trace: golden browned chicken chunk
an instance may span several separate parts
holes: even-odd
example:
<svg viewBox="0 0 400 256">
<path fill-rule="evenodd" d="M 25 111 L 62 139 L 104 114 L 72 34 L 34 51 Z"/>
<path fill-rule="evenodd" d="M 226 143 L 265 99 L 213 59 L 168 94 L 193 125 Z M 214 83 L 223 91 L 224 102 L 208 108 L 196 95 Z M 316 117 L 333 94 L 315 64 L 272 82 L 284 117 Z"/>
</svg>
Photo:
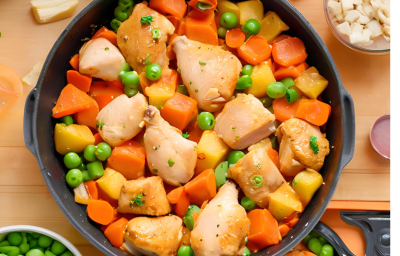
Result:
<svg viewBox="0 0 400 256">
<path fill-rule="evenodd" d="M 329 142 L 320 131 L 319 127 L 313 125 L 305 121 L 295 118 L 291 118 L 280 125 L 277 130 L 277 135 L 280 145 L 279 152 L 280 170 L 285 176 L 292 177 L 296 175 L 301 171 L 308 168 L 319 171 L 323 165 L 325 156 L 329 154 Z M 314 152 L 310 145 L 310 139 L 313 135 L 317 138 L 318 151 Z"/>
<path fill-rule="evenodd" d="M 228 171 L 228 177 L 236 181 L 243 191 L 245 195 L 255 202 L 258 205 L 263 208 L 267 208 L 269 201 L 269 194 L 272 193 L 280 187 L 285 181 L 281 174 L 275 165 L 270 159 L 266 151 L 262 146 L 254 149 L 237 162 L 235 166 L 230 167 Z"/>
<path fill-rule="evenodd" d="M 124 21 L 119 28 L 117 34 L 117 39 L 118 45 L 123 55 L 130 66 L 140 74 L 144 71 L 145 67 L 144 63 L 147 57 L 149 62 L 157 64 L 164 68 L 168 67 L 169 60 L 166 54 L 166 43 L 168 42 L 169 38 L 174 32 L 175 28 L 171 22 L 165 17 L 147 6 L 147 2 L 136 4 L 131 15 L 128 20 Z M 141 17 L 152 16 L 153 21 L 148 24 L 141 24 Z M 160 29 L 161 35 L 158 39 L 153 39 L 152 32 L 151 31 L 156 28 Z"/>
<path fill-rule="evenodd" d="M 125 181 L 121 189 L 120 195 L 118 201 L 118 212 L 123 213 L 128 213 L 144 215 L 161 216 L 170 213 L 171 209 L 170 205 L 166 197 L 166 192 L 162 181 L 160 177 L 155 176 L 151 177 L 145 178 L 140 178 L 136 180 Z"/>
<path fill-rule="evenodd" d="M 187 88 L 190 96 L 196 100 L 200 109 L 211 112 L 218 111 L 232 96 L 236 86 L 237 79 L 241 71 L 242 66 L 238 58 L 228 51 L 223 50 L 218 46 L 214 46 L 187 39 L 186 36 L 179 36 L 172 41 L 172 45 L 177 57 L 177 63 L 178 67 L 181 71 L 181 75 L 183 82 Z"/>
<path fill-rule="evenodd" d="M 275 116 L 268 111 L 259 100 L 252 95 L 242 94 L 237 94 L 236 98 L 225 105 L 221 113 L 217 116 L 214 129 L 230 147 L 234 149 L 243 149 L 267 137 L 276 130 L 274 124 Z"/>
<path fill-rule="evenodd" d="M 182 236 L 182 219 L 176 216 L 164 216 L 155 218 L 143 217 L 138 217 L 134 218 L 128 222 L 127 229 L 123 239 L 125 239 L 124 248 L 133 255 L 159 256 L 176 256 Z"/>
<path fill-rule="evenodd" d="M 241 255 L 246 243 L 245 238 L 249 235 L 250 229 L 250 221 L 247 217 L 245 209 L 238 203 L 238 191 L 233 183 L 227 181 L 219 190 L 217 194 L 201 212 L 197 220 L 191 233 L 191 246 L 196 256 L 204 256 Z"/>
</svg>

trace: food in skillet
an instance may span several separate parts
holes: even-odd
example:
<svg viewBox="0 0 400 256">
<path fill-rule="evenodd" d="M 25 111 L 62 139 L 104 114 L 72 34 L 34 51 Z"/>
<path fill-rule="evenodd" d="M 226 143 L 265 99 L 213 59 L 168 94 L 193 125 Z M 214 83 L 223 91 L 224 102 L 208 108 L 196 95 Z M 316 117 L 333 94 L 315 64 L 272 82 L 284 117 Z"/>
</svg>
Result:
<svg viewBox="0 0 400 256">
<path fill-rule="evenodd" d="M 321 101 L 320 95 L 328 85 L 327 80 L 305 62 L 307 58 L 306 49 L 301 39 L 280 33 L 290 28 L 273 12 L 264 13 L 262 2 L 246 1 L 235 4 L 229 1 L 173 1 L 153 0 L 136 4 L 129 0 L 120 0 L 111 23 L 112 30 L 101 27 L 69 62 L 74 69 L 67 72 L 68 85 L 63 89 L 53 110 L 53 117 L 57 119 L 54 135 L 57 152 L 64 156 L 64 163 L 69 170 L 65 180 L 74 190 L 76 203 L 86 204 L 89 218 L 100 225 L 111 244 L 132 255 L 248 255 L 280 242 L 298 221 L 304 209 L 323 182 L 319 172 L 329 151 L 329 143 L 323 132 L 331 111 L 330 106 Z"/>
</svg>

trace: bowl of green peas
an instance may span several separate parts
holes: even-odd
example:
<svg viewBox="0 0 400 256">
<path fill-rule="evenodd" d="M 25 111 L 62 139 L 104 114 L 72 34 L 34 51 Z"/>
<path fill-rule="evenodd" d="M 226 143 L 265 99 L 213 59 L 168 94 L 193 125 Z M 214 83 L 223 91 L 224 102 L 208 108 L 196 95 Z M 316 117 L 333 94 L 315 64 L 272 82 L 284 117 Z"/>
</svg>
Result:
<svg viewBox="0 0 400 256">
<path fill-rule="evenodd" d="M 82 256 L 80 252 L 67 240 L 61 236 L 49 230 L 40 227 L 25 225 L 14 225 L 16 226 L 11 226 L 0 228 L 0 256 L 22 256 L 20 255 L 29 256 Z"/>
</svg>

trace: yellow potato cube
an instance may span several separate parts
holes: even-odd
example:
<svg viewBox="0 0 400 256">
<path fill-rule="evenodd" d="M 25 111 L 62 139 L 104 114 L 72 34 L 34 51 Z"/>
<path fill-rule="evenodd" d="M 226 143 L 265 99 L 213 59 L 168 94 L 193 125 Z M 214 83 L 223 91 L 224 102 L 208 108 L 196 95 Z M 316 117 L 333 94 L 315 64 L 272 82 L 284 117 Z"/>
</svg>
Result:
<svg viewBox="0 0 400 256">
<path fill-rule="evenodd" d="M 215 131 L 208 130 L 210 131 L 204 131 L 200 140 L 197 146 L 197 155 L 198 157 L 196 165 L 196 170 L 195 168 L 196 175 L 207 169 L 214 169 L 222 162 L 226 159 L 230 151 L 229 147 L 218 135 Z"/>
<path fill-rule="evenodd" d="M 302 204 L 299 198 L 296 193 L 293 189 L 288 183 L 284 183 L 274 192 L 269 195 L 269 204 L 268 209 L 273 216 L 279 221 L 285 217 L 291 215 L 294 211 L 298 212 L 302 212 L 303 208 Z"/>
<path fill-rule="evenodd" d="M 261 22 L 261 29 L 258 35 L 263 37 L 270 43 L 280 34 L 284 31 L 289 30 L 289 27 L 282 21 L 278 15 L 274 12 L 269 11 Z"/>
<path fill-rule="evenodd" d="M 156 83 L 151 86 L 145 88 L 146 95 L 148 95 L 149 99 L 149 105 L 153 105 L 159 109 L 163 106 L 168 99 L 172 98 L 175 92 L 175 88 L 173 88 L 170 86 L 165 86 L 164 87 L 162 83 Z"/>
<path fill-rule="evenodd" d="M 229 1 L 218 1 L 218 5 L 217 6 L 218 12 L 217 17 L 221 17 L 223 13 L 227 12 L 231 12 L 232 13 L 236 16 L 238 21 L 240 21 L 240 11 L 239 7 L 235 4 Z"/>
<path fill-rule="evenodd" d="M 323 179 L 320 173 L 314 170 L 310 169 L 307 169 L 303 171 L 296 175 L 292 183 L 293 188 L 296 193 L 301 201 L 304 207 L 309 203 L 313 196 L 315 192 L 319 189 L 323 182 Z"/>
<path fill-rule="evenodd" d="M 108 195 L 112 198 L 116 200 L 118 200 L 120 194 L 121 188 L 126 179 L 122 174 L 110 168 L 106 168 L 104 172 L 106 173 L 101 177 L 101 178 L 96 181 L 100 188 Z"/>
<path fill-rule="evenodd" d="M 239 21 L 240 25 L 244 25 L 248 19 L 255 19 L 260 22 L 262 21 L 264 14 L 264 7 L 262 3 L 263 2 L 256 0 L 258 1 L 245 1 L 237 3 L 238 8 L 239 6 L 240 12 L 240 19 Z"/>
<path fill-rule="evenodd" d="M 68 126 L 64 124 L 56 124 L 54 132 L 54 136 L 56 151 L 62 155 L 72 152 L 78 153 L 83 152 L 85 148 L 89 145 L 94 144 L 95 139 L 92 133 L 88 127 L 84 125 L 80 125 L 74 124 Z"/>
<path fill-rule="evenodd" d="M 269 84 L 275 82 L 276 82 L 275 78 L 271 69 L 268 63 L 268 61 L 264 61 L 253 67 L 253 72 L 251 76 L 251 77 L 253 81 L 253 85 L 250 87 L 246 88 L 244 92 L 248 94 L 251 94 L 258 98 L 262 98 L 267 96 L 266 90 Z"/>
<path fill-rule="evenodd" d="M 321 76 L 318 71 L 315 67 L 311 67 L 302 73 L 301 73 L 299 77 L 295 79 L 295 86 L 302 91 L 305 95 L 311 99 L 316 99 L 325 89 L 328 85 L 328 81 L 322 76 Z"/>
</svg>

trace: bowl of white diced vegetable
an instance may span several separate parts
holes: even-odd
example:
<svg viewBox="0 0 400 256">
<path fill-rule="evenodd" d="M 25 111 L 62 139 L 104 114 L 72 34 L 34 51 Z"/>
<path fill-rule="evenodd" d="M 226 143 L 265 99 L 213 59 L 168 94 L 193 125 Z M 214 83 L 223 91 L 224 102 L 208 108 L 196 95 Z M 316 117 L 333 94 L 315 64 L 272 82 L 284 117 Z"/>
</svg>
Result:
<svg viewBox="0 0 400 256">
<path fill-rule="evenodd" d="M 356 51 L 368 54 L 382 55 L 390 53 L 390 0 L 324 0 L 325 15 L 329 26 L 331 30 L 338 40 L 348 47 Z"/>
</svg>

